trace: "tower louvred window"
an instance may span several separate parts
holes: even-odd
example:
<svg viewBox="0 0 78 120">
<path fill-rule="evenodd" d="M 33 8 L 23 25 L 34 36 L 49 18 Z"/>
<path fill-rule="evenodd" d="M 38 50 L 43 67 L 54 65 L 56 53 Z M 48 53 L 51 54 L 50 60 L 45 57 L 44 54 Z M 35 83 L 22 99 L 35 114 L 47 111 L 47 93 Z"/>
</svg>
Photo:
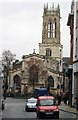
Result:
<svg viewBox="0 0 78 120">
<path fill-rule="evenodd" d="M 52 22 L 50 20 L 48 23 L 48 38 L 51 38 L 52 36 Z"/>
<path fill-rule="evenodd" d="M 51 37 L 55 38 L 56 36 L 56 20 L 55 18 L 53 22 L 50 20 L 49 19 L 48 26 L 48 38 L 53 38 Z"/>
</svg>

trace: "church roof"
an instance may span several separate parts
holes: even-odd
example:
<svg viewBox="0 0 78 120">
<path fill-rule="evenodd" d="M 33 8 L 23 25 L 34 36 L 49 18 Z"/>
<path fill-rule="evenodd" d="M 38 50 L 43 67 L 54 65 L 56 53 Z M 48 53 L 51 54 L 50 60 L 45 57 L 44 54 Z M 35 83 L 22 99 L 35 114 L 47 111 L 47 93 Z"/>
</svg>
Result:
<svg viewBox="0 0 78 120">
<path fill-rule="evenodd" d="M 32 53 L 34 54 L 24 55 L 23 54 L 22 59 L 26 59 L 31 57 L 35 57 L 33 56 L 38 57 L 44 59 L 44 56 L 42 55 L 38 55 L 40 54 Z"/>
</svg>

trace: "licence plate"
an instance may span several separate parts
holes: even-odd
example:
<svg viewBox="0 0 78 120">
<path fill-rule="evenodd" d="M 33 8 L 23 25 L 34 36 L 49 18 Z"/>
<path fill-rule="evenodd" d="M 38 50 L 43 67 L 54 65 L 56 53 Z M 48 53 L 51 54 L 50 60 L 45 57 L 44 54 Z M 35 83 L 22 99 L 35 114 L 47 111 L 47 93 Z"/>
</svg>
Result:
<svg viewBox="0 0 78 120">
<path fill-rule="evenodd" d="M 31 106 L 31 108 L 34 108 L 34 106 Z"/>
<path fill-rule="evenodd" d="M 46 112 L 47 115 L 54 114 L 51 112 Z"/>
</svg>

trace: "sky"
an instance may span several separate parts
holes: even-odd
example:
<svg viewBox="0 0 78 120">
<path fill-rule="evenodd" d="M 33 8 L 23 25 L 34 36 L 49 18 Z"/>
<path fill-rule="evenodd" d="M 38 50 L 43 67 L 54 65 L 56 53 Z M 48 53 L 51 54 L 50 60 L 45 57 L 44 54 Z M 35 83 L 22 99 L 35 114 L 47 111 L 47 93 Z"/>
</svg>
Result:
<svg viewBox="0 0 78 120">
<path fill-rule="evenodd" d="M 69 57 L 70 55 L 70 31 L 69 26 L 67 26 L 68 15 L 71 11 L 71 4 L 72 0 L 0 0 L 0 57 L 2 56 L 2 52 L 5 50 L 9 50 L 13 53 L 16 54 L 16 58 L 20 60 L 24 54 L 25 55 L 31 54 L 33 53 L 33 49 L 35 49 L 35 52 L 38 53 L 39 53 L 39 43 L 43 42 L 42 41 L 42 24 L 43 18 L 42 20 L 44 4 L 48 4 L 47 3 L 52 7 L 53 2 L 55 6 L 59 3 L 60 7 L 61 18 L 60 21 L 61 43 L 63 46 L 63 57 Z"/>
</svg>

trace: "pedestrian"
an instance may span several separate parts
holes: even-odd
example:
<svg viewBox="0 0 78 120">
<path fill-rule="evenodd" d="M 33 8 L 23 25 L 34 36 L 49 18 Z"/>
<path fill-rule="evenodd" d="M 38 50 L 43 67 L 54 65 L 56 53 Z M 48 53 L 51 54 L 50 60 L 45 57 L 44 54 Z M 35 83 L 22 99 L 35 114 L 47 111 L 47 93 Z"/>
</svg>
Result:
<svg viewBox="0 0 78 120">
<path fill-rule="evenodd" d="M 58 102 L 58 105 L 62 104 L 61 103 L 61 94 L 57 93 L 57 98 L 56 98 Z"/>
<path fill-rule="evenodd" d="M 65 92 L 64 96 L 63 100 L 64 99 L 65 106 L 66 105 L 67 105 L 68 96 Z"/>
</svg>

